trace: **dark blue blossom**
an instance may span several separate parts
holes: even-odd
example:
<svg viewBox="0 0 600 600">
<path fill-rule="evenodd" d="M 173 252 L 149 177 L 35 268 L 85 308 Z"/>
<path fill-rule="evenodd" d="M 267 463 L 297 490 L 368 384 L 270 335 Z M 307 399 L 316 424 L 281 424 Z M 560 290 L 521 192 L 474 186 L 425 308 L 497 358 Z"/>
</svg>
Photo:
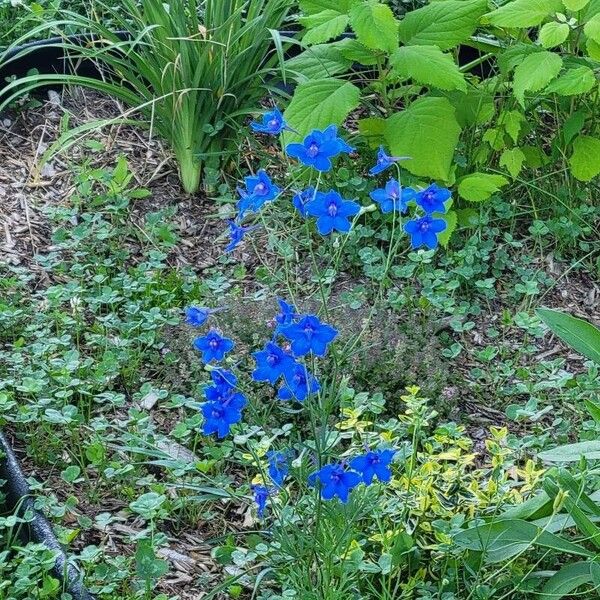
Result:
<svg viewBox="0 0 600 600">
<path fill-rule="evenodd" d="M 263 114 L 261 123 L 257 122 L 251 122 L 250 127 L 254 132 L 275 135 L 280 134 L 282 131 L 287 130 L 293 131 L 286 123 L 280 110 L 276 106 L 274 109 Z"/>
<path fill-rule="evenodd" d="M 436 212 L 444 213 L 446 209 L 444 204 L 451 196 L 451 191 L 445 188 L 441 188 L 434 183 L 425 189 L 416 193 L 416 202 L 426 213 L 430 214 Z"/>
<path fill-rule="evenodd" d="M 277 331 L 279 331 L 282 327 L 293 323 L 295 317 L 297 316 L 296 309 L 293 305 L 288 303 L 282 299 L 277 299 L 280 307 L 280 313 L 276 315 L 275 320 L 277 324 Z"/>
<path fill-rule="evenodd" d="M 319 470 L 309 476 L 309 485 L 314 485 L 318 484 L 320 488 L 321 496 L 324 500 L 330 500 L 337 496 L 344 503 L 348 502 L 349 492 L 362 481 L 361 477 L 358 473 L 348 470 L 341 464 L 331 464 L 323 467 Z"/>
<path fill-rule="evenodd" d="M 213 382 L 216 386 L 228 386 L 234 388 L 237 384 L 237 377 L 230 371 L 223 369 L 217 368 L 210 371 L 211 378 Z"/>
<path fill-rule="evenodd" d="M 254 493 L 254 500 L 257 505 L 257 516 L 262 519 L 266 508 L 266 504 L 270 494 L 268 488 L 262 485 L 253 485 L 252 489 Z"/>
<path fill-rule="evenodd" d="M 213 360 L 221 361 L 226 353 L 233 349 L 235 343 L 230 339 L 222 337 L 216 330 L 210 330 L 205 336 L 196 338 L 194 341 L 195 348 L 201 352 L 204 362 L 208 363 Z"/>
<path fill-rule="evenodd" d="M 379 451 L 369 451 L 364 455 L 356 457 L 350 461 L 350 467 L 361 474 L 365 484 L 370 485 L 375 476 L 382 482 L 389 482 L 391 478 L 391 471 L 390 464 L 396 451 L 390 449 Z"/>
<path fill-rule="evenodd" d="M 283 350 L 273 342 L 268 342 L 263 351 L 258 351 L 253 353 L 256 363 L 256 368 L 252 374 L 252 378 L 256 381 L 267 381 L 273 386 L 280 377 L 292 372 L 295 362 L 294 358 Z"/>
<path fill-rule="evenodd" d="M 377 161 L 374 167 L 369 170 L 370 175 L 374 175 L 379 174 L 391 166 L 396 162 L 407 159 L 409 157 L 398 157 L 388 156 L 385 152 L 383 146 L 380 146 L 377 155 Z"/>
<path fill-rule="evenodd" d="M 275 199 L 281 192 L 280 188 L 273 183 L 267 173 L 262 169 L 254 176 L 245 177 L 246 191 L 238 188 L 238 192 L 241 197 L 237 205 L 240 217 L 242 219 L 247 211 L 258 211 L 268 201 Z"/>
<path fill-rule="evenodd" d="M 386 183 L 385 188 L 379 188 L 370 193 L 370 197 L 379 204 L 380 209 L 382 213 L 389 213 L 396 209 L 402 214 L 407 211 L 407 203 L 415 197 L 415 191 L 411 188 L 402 188 L 399 182 L 392 178 Z"/>
<path fill-rule="evenodd" d="M 304 217 L 307 215 L 306 210 L 306 204 L 311 201 L 315 199 L 315 188 L 312 186 L 310 186 L 303 191 L 302 191 L 294 195 L 292 202 L 297 211 Z"/>
<path fill-rule="evenodd" d="M 313 200 L 306 204 L 305 210 L 307 214 L 312 216 L 317 217 L 317 229 L 321 235 L 327 235 L 334 231 L 346 232 L 350 231 L 351 225 L 349 217 L 356 215 L 360 212 L 360 205 L 355 202 L 343 199 L 340 194 L 332 190 L 326 193 L 318 192 Z"/>
<path fill-rule="evenodd" d="M 240 408 L 246 405 L 247 401 L 246 397 L 240 392 L 226 383 L 225 385 L 219 385 L 209 386 L 204 389 L 204 394 L 207 400 L 211 402 L 217 402 L 226 405 L 230 403 L 236 406 L 240 406 Z"/>
<path fill-rule="evenodd" d="M 243 239 L 246 233 L 256 228 L 256 226 L 243 227 L 243 226 L 238 225 L 235 221 L 231 220 L 229 221 L 230 233 L 230 241 L 224 250 L 228 253 L 234 250 L 239 244 Z"/>
<path fill-rule="evenodd" d="M 231 426 L 241 421 L 242 417 L 242 410 L 246 404 L 246 398 L 241 394 L 235 392 L 229 388 L 228 393 L 221 390 L 206 395 L 217 396 L 221 399 L 215 400 L 210 400 L 202 404 L 201 408 L 204 418 L 202 429 L 205 435 L 210 435 L 216 433 L 218 438 L 222 438 L 229 434 Z"/>
<path fill-rule="evenodd" d="M 409 234 L 411 238 L 411 245 L 413 249 L 425 246 L 431 249 L 435 249 L 438 244 L 437 234 L 445 230 L 447 225 L 443 219 L 433 219 L 429 214 L 420 218 L 414 219 L 407 222 L 404 227 L 405 232 Z"/>
<path fill-rule="evenodd" d="M 320 390 L 320 386 L 317 380 L 313 375 L 309 373 L 307 367 L 300 363 L 296 363 L 291 372 L 284 376 L 285 381 L 278 391 L 278 398 L 282 400 L 290 400 L 294 399 L 302 403 L 308 396 L 316 393 Z"/>
<path fill-rule="evenodd" d="M 337 128 L 334 124 L 322 131 L 318 130 L 314 130 L 305 137 L 302 143 L 289 143 L 286 149 L 289 156 L 299 159 L 304 164 L 312 167 L 319 171 L 324 172 L 331 170 L 332 166 L 331 159 L 342 152 L 348 153 L 354 150 L 345 141 L 337 136 Z"/>
<path fill-rule="evenodd" d="M 289 456 L 284 453 L 276 451 L 270 451 L 266 454 L 268 465 L 268 473 L 273 482 L 279 487 L 281 487 L 289 471 Z"/>
<path fill-rule="evenodd" d="M 338 332 L 335 328 L 329 325 L 321 323 L 318 317 L 314 315 L 307 315 L 298 322 L 281 328 L 281 332 L 291 343 L 291 347 L 292 351 L 295 356 L 302 356 L 312 352 L 317 356 L 321 357 L 325 355 L 327 349 L 327 345 L 337 336 Z"/>
</svg>

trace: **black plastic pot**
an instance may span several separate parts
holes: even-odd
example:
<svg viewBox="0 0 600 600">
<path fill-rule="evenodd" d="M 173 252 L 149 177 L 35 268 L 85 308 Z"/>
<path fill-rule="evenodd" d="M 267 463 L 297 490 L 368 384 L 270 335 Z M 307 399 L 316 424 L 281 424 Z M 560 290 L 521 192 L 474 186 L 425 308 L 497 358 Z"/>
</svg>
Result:
<svg viewBox="0 0 600 600">
<path fill-rule="evenodd" d="M 61 581 L 63 586 L 63 591 L 69 593 L 74 600 L 93 600 L 93 596 L 89 593 L 83 584 L 81 574 L 68 559 L 61 545 L 56 537 L 48 520 L 34 507 L 34 499 L 12 448 L 5 436 L 0 431 L 0 450 L 4 456 L 0 461 L 0 479 L 7 481 L 2 490 L 6 496 L 4 510 L 9 513 L 24 516 L 27 511 L 31 511 L 33 519 L 20 529 L 19 535 L 24 543 L 33 542 L 44 545 L 49 549 L 55 552 L 57 557 L 53 570 L 55 577 Z"/>
</svg>

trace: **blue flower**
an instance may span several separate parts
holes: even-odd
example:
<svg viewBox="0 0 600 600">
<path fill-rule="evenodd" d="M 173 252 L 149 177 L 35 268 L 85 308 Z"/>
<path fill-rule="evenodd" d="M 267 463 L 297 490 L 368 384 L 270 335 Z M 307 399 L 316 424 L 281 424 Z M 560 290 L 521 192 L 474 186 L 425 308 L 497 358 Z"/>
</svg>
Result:
<svg viewBox="0 0 600 600">
<path fill-rule="evenodd" d="M 344 503 L 348 502 L 349 493 L 353 488 L 360 484 L 362 480 L 360 474 L 345 469 L 344 465 L 340 464 L 327 465 L 309 476 L 309 485 L 314 485 L 318 483 L 320 487 L 321 497 L 325 500 L 330 500 L 337 496 Z"/>
<path fill-rule="evenodd" d="M 280 110 L 276 107 L 271 111 L 264 113 L 262 117 L 262 123 L 254 122 L 250 122 L 250 127 L 254 132 L 275 135 L 280 134 L 282 131 L 287 130 L 293 131 L 286 123 Z"/>
<path fill-rule="evenodd" d="M 276 332 L 280 330 L 282 326 L 285 326 L 293 323 L 294 318 L 297 316 L 296 309 L 293 305 L 288 303 L 282 299 L 277 299 L 280 307 L 280 313 L 276 315 L 275 320 L 277 324 Z"/>
<path fill-rule="evenodd" d="M 211 370 L 210 374 L 213 382 L 216 386 L 228 386 L 234 388 L 237 384 L 237 377 L 230 371 L 223 369 L 218 368 Z"/>
<path fill-rule="evenodd" d="M 315 199 L 309 202 L 305 208 L 307 214 L 317 217 L 317 229 L 321 235 L 327 235 L 334 231 L 346 232 L 350 231 L 351 225 L 349 217 L 356 215 L 360 212 L 360 205 L 355 202 L 343 199 L 340 194 L 332 190 L 326 193 L 317 192 Z"/>
<path fill-rule="evenodd" d="M 311 166 L 317 170 L 323 172 L 331 170 L 332 166 L 331 159 L 342 152 L 348 153 L 354 150 L 342 139 L 337 137 L 337 128 L 334 124 L 322 131 L 318 130 L 314 130 L 305 137 L 302 143 L 289 143 L 286 149 L 289 156 L 299 159 L 305 166 Z"/>
<path fill-rule="evenodd" d="M 337 336 L 338 331 L 330 325 L 322 324 L 317 316 L 313 315 L 307 315 L 298 322 L 281 328 L 281 332 L 291 343 L 291 349 L 295 356 L 302 356 L 312 352 L 317 356 L 321 357 L 325 355 L 327 349 L 327 345 Z"/>
<path fill-rule="evenodd" d="M 381 451 L 368 451 L 365 455 L 356 457 L 350 461 L 350 467 L 361 474 L 365 484 L 370 485 L 376 475 L 380 482 L 389 482 L 391 478 L 391 471 L 390 464 L 395 454 L 395 450 L 383 450 Z"/>
<path fill-rule="evenodd" d="M 223 310 L 223 308 L 218 308 L 212 309 L 204 307 L 200 307 L 190 306 L 185 309 L 186 319 L 186 323 L 194 327 L 200 327 L 206 322 L 210 315 L 216 312 Z"/>
<path fill-rule="evenodd" d="M 196 338 L 194 341 L 194 345 L 197 350 L 201 351 L 204 362 L 208 363 L 212 360 L 221 361 L 226 353 L 233 349 L 235 343 L 230 339 L 222 337 L 216 330 L 210 330 L 205 336 Z"/>
<path fill-rule="evenodd" d="M 316 393 L 320 390 L 320 386 L 316 378 L 310 373 L 305 365 L 296 362 L 292 370 L 284 376 L 285 381 L 278 391 L 278 398 L 285 401 L 294 399 L 302 403 L 308 396 Z"/>
<path fill-rule="evenodd" d="M 279 487 L 281 487 L 289 471 L 289 458 L 285 453 L 274 451 L 267 452 L 268 469 L 268 473 L 273 482 Z"/>
<path fill-rule="evenodd" d="M 246 405 L 247 401 L 246 397 L 227 383 L 224 385 L 219 385 L 209 386 L 204 389 L 204 395 L 209 402 L 217 402 L 226 405 L 230 403 L 235 406 L 242 408 Z"/>
<path fill-rule="evenodd" d="M 273 386 L 281 376 L 291 372 L 295 364 L 294 358 L 283 350 L 273 342 L 268 342 L 263 350 L 253 353 L 256 363 L 256 368 L 252 374 L 252 379 L 256 381 L 267 381 Z"/>
<path fill-rule="evenodd" d="M 246 404 L 246 398 L 241 394 L 229 389 L 229 393 L 224 392 L 223 390 L 215 391 L 208 393 L 208 389 L 204 391 L 209 396 L 219 397 L 219 400 L 210 400 L 202 404 L 201 408 L 204 418 L 202 429 L 205 435 L 216 433 L 218 438 L 222 438 L 229 434 L 231 425 L 238 423 L 242 418 L 242 410 Z"/>
<path fill-rule="evenodd" d="M 415 191 L 411 188 L 402 188 L 399 182 L 392 178 L 386 183 L 385 188 L 379 188 L 370 193 L 370 197 L 379 204 L 382 213 L 389 213 L 394 210 L 398 210 L 402 214 L 406 212 L 407 208 L 407 203 L 415 197 Z"/>
<path fill-rule="evenodd" d="M 234 250 L 239 244 L 243 239 L 246 233 L 256 228 L 256 226 L 245 227 L 238 225 L 235 221 L 231 220 L 229 221 L 230 233 L 230 241 L 224 250 L 228 253 Z"/>
<path fill-rule="evenodd" d="M 306 210 L 306 204 L 311 201 L 315 199 L 315 189 L 312 185 L 303 191 L 295 194 L 292 201 L 294 206 L 299 213 L 304 217 L 307 215 Z"/>
<path fill-rule="evenodd" d="M 257 505 L 257 516 L 262 519 L 266 508 L 266 504 L 270 494 L 268 488 L 262 485 L 253 485 L 252 489 L 254 493 L 254 500 Z"/>
<path fill-rule="evenodd" d="M 423 208 L 424 211 L 429 214 L 436 212 L 444 213 L 446 210 L 444 203 L 451 197 L 451 191 L 445 188 L 441 188 L 434 183 L 425 189 L 416 193 L 416 203 Z"/>
<path fill-rule="evenodd" d="M 385 152 L 383 146 L 380 147 L 377 154 L 377 161 L 374 167 L 369 170 L 370 175 L 374 175 L 379 174 L 391 166 L 396 162 L 408 159 L 408 157 L 398 157 L 388 156 Z"/>
<path fill-rule="evenodd" d="M 280 188 L 272 183 L 272 182 L 266 171 L 260 169 L 256 176 L 245 177 L 246 190 L 237 189 L 241 197 L 237 205 L 240 217 L 241 219 L 247 211 L 258 211 L 268 201 L 275 199 L 281 192 Z"/>
<path fill-rule="evenodd" d="M 404 227 L 404 231 L 410 235 L 412 248 L 415 249 L 422 246 L 426 246 L 431 249 L 435 249 L 438 244 L 437 234 L 445 230 L 447 225 L 443 219 L 433 219 L 430 215 L 426 215 L 420 218 L 408 221 Z"/>
</svg>

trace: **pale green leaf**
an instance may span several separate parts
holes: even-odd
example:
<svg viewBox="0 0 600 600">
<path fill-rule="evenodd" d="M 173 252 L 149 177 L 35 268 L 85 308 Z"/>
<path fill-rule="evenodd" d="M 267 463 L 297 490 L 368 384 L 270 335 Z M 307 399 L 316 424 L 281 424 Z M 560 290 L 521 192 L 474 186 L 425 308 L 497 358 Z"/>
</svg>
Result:
<svg viewBox="0 0 600 600">
<path fill-rule="evenodd" d="M 442 247 L 446 248 L 452 235 L 456 229 L 457 225 L 457 212 L 450 210 L 443 214 L 441 213 L 434 213 L 433 217 L 437 219 L 443 219 L 446 223 L 446 229 L 438 234 L 438 242 Z"/>
<path fill-rule="evenodd" d="M 568 96 L 581 94 L 589 92 L 597 82 L 596 78 L 593 71 L 588 67 L 583 65 L 567 70 L 556 79 L 550 83 L 546 89 L 546 93 L 556 93 L 563 96 Z"/>
<path fill-rule="evenodd" d="M 467 87 L 464 77 L 451 55 L 443 52 L 436 46 L 419 45 L 421 46 L 404 46 L 395 51 L 390 58 L 390 63 L 395 73 L 404 78 L 411 78 L 418 83 L 439 88 L 446 91 L 457 90 L 466 91 Z"/>
<path fill-rule="evenodd" d="M 392 155 L 399 156 L 411 156 L 409 160 L 403 161 L 402 166 L 413 174 L 446 181 L 449 179 L 451 166 L 461 129 L 456 120 L 454 108 L 446 98 L 432 97 L 424 97 L 413 102 L 406 110 L 396 113 L 387 119 L 385 136 Z"/>
<path fill-rule="evenodd" d="M 589 460 L 593 460 L 600 459 L 600 440 L 592 440 L 594 441 L 580 442 L 561 446 L 538 453 L 539 458 L 547 462 L 578 462 L 583 457 Z"/>
<path fill-rule="evenodd" d="M 563 0 L 564 5 L 567 10 L 578 11 L 587 6 L 590 0 Z"/>
<path fill-rule="evenodd" d="M 589 20 L 584 26 L 584 32 L 587 37 L 597 43 L 600 43 L 600 13 L 598 13 Z"/>
<path fill-rule="evenodd" d="M 569 161 L 571 172 L 575 178 L 581 181 L 590 181 L 600 173 L 600 139 L 585 135 L 580 135 L 573 141 L 573 152 Z"/>
<path fill-rule="evenodd" d="M 543 25 L 539 33 L 539 41 L 544 48 L 552 48 L 558 46 L 564 42 L 569 37 L 570 28 L 567 23 L 561 23 L 553 21 Z"/>
<path fill-rule="evenodd" d="M 461 179 L 458 186 L 458 194 L 467 201 L 476 202 L 484 201 L 500 190 L 500 188 L 510 183 L 507 178 L 501 175 L 477 172 L 466 176 Z"/>
<path fill-rule="evenodd" d="M 514 0 L 485 15 L 483 21 L 499 27 L 505 27 L 526 28 L 539 25 L 543 22 L 546 17 L 562 10 L 562 4 L 561 0 Z"/>
<path fill-rule="evenodd" d="M 339 36 L 345 31 L 349 21 L 348 15 L 339 13 L 332 10 L 327 10 L 320 13 L 299 19 L 301 24 L 308 29 L 304 34 L 302 41 L 305 45 L 321 44 Z"/>
<path fill-rule="evenodd" d="M 400 23 L 399 32 L 400 39 L 403 43 L 411 45 L 435 45 L 444 50 L 452 48 L 469 38 L 477 28 L 480 18 L 487 9 L 487 0 L 445 0 L 441 2 L 434 2 L 416 10 L 408 12 Z"/>
<path fill-rule="evenodd" d="M 544 51 L 527 56 L 516 68 L 514 73 L 513 88 L 514 95 L 523 106 L 526 91 L 535 92 L 539 91 L 547 86 L 549 82 L 557 76 L 561 69 L 563 64 L 562 59 L 558 53 Z"/>
<path fill-rule="evenodd" d="M 599 62 L 600 62 L 600 43 L 597 42 L 589 38 L 586 43 L 586 47 L 589 57 Z"/>
<path fill-rule="evenodd" d="M 359 42 L 368 48 L 376 50 L 382 50 L 388 52 L 393 52 L 398 46 L 398 23 L 391 9 L 386 5 L 381 3 L 376 0 L 371 0 L 355 5 L 350 12 L 350 24 L 356 35 Z"/>
<path fill-rule="evenodd" d="M 385 144 L 385 137 L 386 121 L 384 118 L 376 117 L 367 117 L 358 121 L 358 128 L 360 133 L 366 140 L 370 148 L 375 149 L 381 145 Z"/>
<path fill-rule="evenodd" d="M 500 165 L 508 170 L 513 179 L 517 177 L 521 171 L 525 160 L 525 156 L 523 152 L 520 148 L 512 148 L 504 151 L 501 156 L 499 162 Z"/>
<path fill-rule="evenodd" d="M 285 137 L 285 142 L 294 141 L 302 138 L 313 129 L 322 129 L 331 124 L 340 125 L 351 111 L 359 105 L 360 90 L 352 83 L 332 78 L 309 81 L 298 85 L 291 101 L 284 114 L 289 125 L 296 130 L 299 134 L 287 133 Z"/>
<path fill-rule="evenodd" d="M 343 53 L 340 47 L 335 44 L 321 44 L 312 46 L 300 54 L 292 58 L 285 63 L 286 70 L 298 81 L 304 81 L 307 79 L 321 79 L 325 76 L 332 76 L 345 71 L 352 65 L 352 61 L 344 57 Z"/>
<path fill-rule="evenodd" d="M 541 596 L 546 600 L 559 600 L 570 594 L 579 587 L 585 584 L 592 582 L 591 565 L 594 564 L 590 561 L 583 561 L 575 563 L 569 563 L 563 566 L 551 577 L 547 581 L 541 591 Z"/>
</svg>

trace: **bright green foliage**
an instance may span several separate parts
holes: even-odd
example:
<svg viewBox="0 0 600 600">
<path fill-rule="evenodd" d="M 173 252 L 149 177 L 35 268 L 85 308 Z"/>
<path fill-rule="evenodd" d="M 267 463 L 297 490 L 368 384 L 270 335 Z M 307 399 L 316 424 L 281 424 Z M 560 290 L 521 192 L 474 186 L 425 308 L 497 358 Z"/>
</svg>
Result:
<svg viewBox="0 0 600 600">
<path fill-rule="evenodd" d="M 590 20 L 585 23 L 584 28 L 584 32 L 587 37 L 591 40 L 597 43 L 600 43 L 600 12 L 593 16 Z"/>
<path fill-rule="evenodd" d="M 539 41 L 544 48 L 552 48 L 558 46 L 564 42 L 569 37 L 570 28 L 567 23 L 560 23 L 552 20 L 551 22 L 544 24 L 539 33 Z"/>
<path fill-rule="evenodd" d="M 590 0 L 563 0 L 563 3 L 566 9 L 573 11 L 578 11 L 587 6 L 590 2 Z"/>
<path fill-rule="evenodd" d="M 319 44 L 310 47 L 297 56 L 291 59 L 286 62 L 286 69 L 293 77 L 299 81 L 303 81 L 307 79 L 321 79 L 325 76 L 332 76 L 346 71 L 351 66 L 352 61 L 344 56 L 343 46 L 334 44 Z"/>
<path fill-rule="evenodd" d="M 313 15 L 300 18 L 300 22 L 309 29 L 303 38 L 304 45 L 320 44 L 326 42 L 340 35 L 347 27 L 349 20 L 348 15 L 339 13 L 338 11 L 328 9 Z"/>
<path fill-rule="evenodd" d="M 567 70 L 547 86 L 546 91 L 549 93 L 555 93 L 564 96 L 570 96 L 588 93 L 598 83 L 592 69 L 584 65 L 572 68 Z"/>
<path fill-rule="evenodd" d="M 366 2 L 357 3 L 350 11 L 349 15 L 352 28 L 356 35 L 359 42 L 368 48 L 392 52 L 398 45 L 398 24 L 390 8 L 386 5 L 382 4 L 376 0 L 369 0 Z"/>
<path fill-rule="evenodd" d="M 512 177 L 516 178 L 522 170 L 525 160 L 525 156 L 523 152 L 520 148 L 516 147 L 517 148 L 508 149 L 503 152 L 499 160 L 499 165 L 506 168 Z"/>
<path fill-rule="evenodd" d="M 561 56 L 553 52 L 545 51 L 532 54 L 526 57 L 515 69 L 514 75 L 513 90 L 516 97 L 524 107 L 524 97 L 526 91 L 537 92 L 545 88 L 549 82 L 557 76 L 561 69 L 563 62 Z"/>
<path fill-rule="evenodd" d="M 600 174 L 600 138 L 584 135 L 579 135 L 573 142 L 573 152 L 569 160 L 571 171 L 574 177 L 581 181 L 589 181 Z"/>
<path fill-rule="evenodd" d="M 485 21 L 493 25 L 500 27 L 506 27 L 525 28 L 539 25 L 543 22 L 545 18 L 556 12 L 560 12 L 563 8 L 561 0 L 514 0 L 485 15 Z"/>
<path fill-rule="evenodd" d="M 508 184 L 508 180 L 501 175 L 481 173 L 473 173 L 461 179 L 458 185 L 458 191 L 461 197 L 472 202 L 480 202 L 486 200 L 495 193 L 499 191 L 504 186 Z"/>
</svg>

